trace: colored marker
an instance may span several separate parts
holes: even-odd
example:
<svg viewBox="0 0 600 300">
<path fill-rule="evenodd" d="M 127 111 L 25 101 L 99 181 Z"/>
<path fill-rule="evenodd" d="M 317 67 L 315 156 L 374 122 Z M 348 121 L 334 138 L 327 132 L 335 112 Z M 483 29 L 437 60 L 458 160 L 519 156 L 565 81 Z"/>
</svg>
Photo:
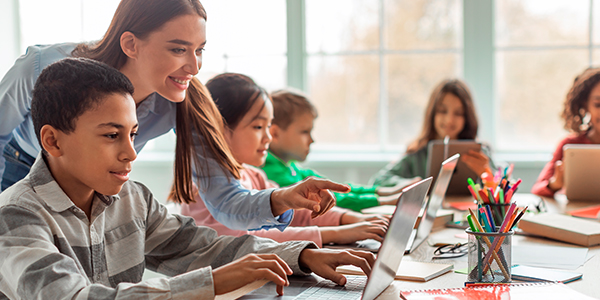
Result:
<svg viewBox="0 0 600 300">
<path fill-rule="evenodd" d="M 485 206 L 487 214 L 487 215 L 489 219 L 491 230 L 492 228 L 492 232 L 496 232 L 496 226 L 494 221 L 493 216 L 491 209 L 492 208 L 488 205 Z"/>
<path fill-rule="evenodd" d="M 526 206 L 519 214 L 515 219 L 511 225 L 510 229 L 511 231 L 513 227 L 514 229 L 514 227 L 518 222 L 527 210 L 528 206 Z"/>
<path fill-rule="evenodd" d="M 511 187 L 511 190 L 515 191 L 512 193 L 516 192 L 518 185 L 523 181 L 520 179 L 518 179 L 516 183 Z"/>
<path fill-rule="evenodd" d="M 490 203 L 490 202 L 487 195 L 486 194 L 483 190 L 479 190 L 479 191 L 478 195 L 479 194 L 481 198 L 484 203 Z"/>
</svg>

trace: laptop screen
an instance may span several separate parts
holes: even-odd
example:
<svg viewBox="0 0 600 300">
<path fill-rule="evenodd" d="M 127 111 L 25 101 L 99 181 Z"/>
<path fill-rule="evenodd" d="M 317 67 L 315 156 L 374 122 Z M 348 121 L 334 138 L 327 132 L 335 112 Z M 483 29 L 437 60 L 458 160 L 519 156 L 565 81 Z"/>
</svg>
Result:
<svg viewBox="0 0 600 300">
<path fill-rule="evenodd" d="M 432 229 L 437 213 L 441 206 L 454 171 L 460 157 L 460 154 L 455 154 L 443 162 L 436 181 L 431 192 L 425 208 L 423 217 L 422 217 L 417 230 L 417 235 L 413 244 L 415 248 L 417 246 L 427 238 Z"/>
<path fill-rule="evenodd" d="M 391 219 L 390 224 L 374 265 L 363 294 L 363 299 L 373 299 L 386 289 L 394 279 L 401 262 L 405 249 L 420 211 L 423 206 L 426 195 L 432 181 L 431 176 L 402 190 L 396 209 Z"/>
</svg>

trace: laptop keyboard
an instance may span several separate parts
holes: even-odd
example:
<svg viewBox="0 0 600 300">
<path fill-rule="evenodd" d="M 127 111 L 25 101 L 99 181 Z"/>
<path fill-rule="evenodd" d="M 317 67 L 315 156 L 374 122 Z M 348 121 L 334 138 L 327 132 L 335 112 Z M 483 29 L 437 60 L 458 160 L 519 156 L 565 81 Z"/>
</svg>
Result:
<svg viewBox="0 0 600 300">
<path fill-rule="evenodd" d="M 342 300 L 353 299 L 360 299 L 368 278 L 364 276 L 346 276 L 347 282 L 345 286 L 340 286 L 329 280 L 323 280 L 317 283 L 316 285 L 309 288 L 293 299 L 338 299 Z"/>
</svg>

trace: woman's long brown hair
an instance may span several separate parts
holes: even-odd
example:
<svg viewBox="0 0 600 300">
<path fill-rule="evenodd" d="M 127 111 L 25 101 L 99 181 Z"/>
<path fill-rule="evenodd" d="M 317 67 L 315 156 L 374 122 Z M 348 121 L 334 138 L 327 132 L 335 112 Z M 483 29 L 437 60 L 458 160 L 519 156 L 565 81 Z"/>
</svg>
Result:
<svg viewBox="0 0 600 300">
<path fill-rule="evenodd" d="M 193 179 L 193 164 L 199 174 L 208 174 L 208 164 L 203 160 L 198 160 L 199 154 L 203 157 L 215 159 L 223 170 L 232 174 L 234 178 L 239 179 L 241 167 L 234 158 L 223 135 L 224 124 L 220 113 L 206 88 L 197 78 L 193 78 L 190 82 L 186 95 L 186 99 L 182 102 L 177 104 L 176 133 L 177 134 L 175 163 L 174 182 L 169 199 L 179 203 L 189 203 L 194 202 Z"/>
<path fill-rule="evenodd" d="M 464 113 L 465 123 L 463 129 L 458 135 L 458 139 L 476 139 L 478 128 L 478 123 L 471 94 L 467 86 L 463 81 L 456 79 L 447 79 L 439 83 L 434 89 L 431 94 L 425 113 L 422 130 L 418 138 L 407 146 L 407 154 L 416 152 L 427 145 L 428 142 L 436 138 L 436 134 L 434 123 L 436 110 L 447 93 L 450 93 L 459 98 L 464 108 Z"/>
<path fill-rule="evenodd" d="M 193 164 L 200 176 L 208 173 L 208 165 L 197 158 L 200 153 L 206 158 L 214 158 L 224 171 L 229 171 L 235 178 L 239 178 L 239 165 L 233 158 L 222 134 L 223 121 L 220 114 L 205 87 L 195 77 L 190 83 L 185 102 L 177 103 L 176 122 L 177 139 L 176 144 L 174 182 L 170 197 L 174 201 L 187 203 L 194 202 L 193 179 Z M 110 25 L 103 38 L 95 44 L 78 44 L 71 54 L 75 57 L 86 57 L 103 62 L 117 69 L 121 69 L 128 59 L 120 47 L 120 37 L 125 32 L 130 32 L 140 39 L 144 39 L 151 33 L 159 29 L 167 22 L 177 17 L 185 15 L 197 15 L 206 20 L 207 16 L 204 8 L 198 0 L 122 0 L 117 8 Z"/>
</svg>

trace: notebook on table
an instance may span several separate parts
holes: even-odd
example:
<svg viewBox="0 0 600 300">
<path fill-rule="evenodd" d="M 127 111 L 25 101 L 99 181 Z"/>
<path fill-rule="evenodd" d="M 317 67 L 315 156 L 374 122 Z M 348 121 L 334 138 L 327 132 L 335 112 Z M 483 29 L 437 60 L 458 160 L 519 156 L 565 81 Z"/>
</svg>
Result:
<svg viewBox="0 0 600 300">
<path fill-rule="evenodd" d="M 588 220 L 565 215 L 549 213 L 542 213 L 535 215 L 525 215 L 518 224 L 519 228 L 525 232 L 558 240 L 583 246 L 588 247 L 600 244 L 600 223 L 593 220 Z"/>
<path fill-rule="evenodd" d="M 422 206 L 423 200 L 431 184 L 432 178 L 427 178 L 404 189 L 401 194 L 395 211 L 390 221 L 390 225 L 380 249 L 369 278 L 365 276 L 347 276 L 348 282 L 345 286 L 339 286 L 332 282 L 314 275 L 300 278 L 293 276 L 289 278 L 290 286 L 284 288 L 284 296 L 275 297 L 275 284 L 271 282 L 239 299 L 327 299 L 327 295 L 337 299 L 361 299 L 370 300 L 375 298 L 385 290 L 393 281 L 402 259 L 402 252 L 398 253 L 397 249 L 405 249 L 412 230 Z"/>
<path fill-rule="evenodd" d="M 423 262 L 419 261 L 403 260 L 400 265 L 395 277 L 396 280 L 405 280 L 425 282 L 448 272 L 453 269 L 453 264 L 445 263 Z M 364 275 L 364 272 L 358 267 L 350 265 L 337 267 L 337 271 L 343 274 L 356 275 Z"/>
<path fill-rule="evenodd" d="M 482 146 L 481 143 L 471 140 L 448 140 L 446 144 L 443 140 L 431 140 L 428 145 L 427 168 L 427 176 L 433 176 L 434 184 L 437 180 L 440 169 L 443 161 L 455 154 L 465 154 L 470 150 L 481 151 Z M 459 161 L 456 167 L 448 188 L 446 193 L 449 195 L 469 195 L 467 180 L 469 178 L 476 178 L 479 176 L 465 164 L 463 162 Z"/>
<path fill-rule="evenodd" d="M 567 283 L 573 281 L 577 280 L 582 278 L 583 274 L 582 273 L 559 270 L 555 270 L 544 268 L 527 266 L 523 265 L 516 265 L 511 268 L 511 277 L 513 280 L 532 281 L 546 281 Z"/>
<path fill-rule="evenodd" d="M 565 194 L 570 201 L 590 201 L 600 203 L 600 184 L 598 184 L 598 178 L 600 178 L 600 145 L 565 144 L 563 148 L 564 184 Z"/>
<path fill-rule="evenodd" d="M 422 214 L 421 218 L 417 227 L 411 231 L 411 235 L 406 246 L 405 253 L 412 253 L 429 235 L 434 225 L 438 212 L 441 208 L 444 197 L 455 168 L 461 155 L 456 154 L 444 161 L 439 171 L 438 180 L 434 185 L 429 196 L 423 203 Z M 381 243 L 373 239 L 369 239 L 345 245 L 325 245 L 325 247 L 334 248 L 349 248 L 377 252 L 381 245 Z"/>
</svg>

